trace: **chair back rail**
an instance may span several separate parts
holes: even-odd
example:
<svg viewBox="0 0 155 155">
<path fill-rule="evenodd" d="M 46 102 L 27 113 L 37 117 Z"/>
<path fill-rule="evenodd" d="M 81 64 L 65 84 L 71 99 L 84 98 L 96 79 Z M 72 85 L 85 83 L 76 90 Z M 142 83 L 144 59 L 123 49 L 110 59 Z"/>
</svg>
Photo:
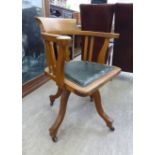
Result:
<svg viewBox="0 0 155 155">
<path fill-rule="evenodd" d="M 84 40 L 83 51 L 83 60 L 86 61 L 92 61 L 93 57 L 94 48 L 95 42 L 96 42 L 94 37 L 102 37 L 104 42 L 103 47 L 102 45 L 101 49 L 98 54 L 97 61 L 97 62 L 101 63 L 105 63 L 105 59 L 108 47 L 109 41 L 109 39 L 114 38 L 118 38 L 119 36 L 118 34 L 114 33 L 99 32 L 85 31 L 81 31 L 76 25 L 76 20 L 74 19 L 55 18 L 40 17 L 35 17 L 35 19 L 39 26 L 42 32 L 52 33 L 58 35 L 58 34 L 63 35 L 68 35 L 73 37 L 74 39 L 75 37 L 76 36 L 82 36 L 82 38 L 86 38 Z M 46 54 L 51 58 L 47 58 L 47 63 L 53 59 L 52 62 L 56 60 L 55 58 L 57 58 L 57 55 L 54 56 L 53 52 L 49 53 L 51 54 Z M 70 60 L 70 52 L 72 51 L 67 49 L 66 51 L 66 55 L 65 60 L 68 61 Z M 51 52 L 54 48 L 55 54 L 57 53 L 57 50 L 53 46 L 53 45 L 49 46 L 48 45 L 44 47 L 46 48 L 51 48 Z M 70 47 L 73 47 L 74 42 L 74 40 L 70 43 Z M 54 63 L 51 63 L 52 69 L 54 71 L 55 71 L 54 67 Z M 51 67 L 49 67 L 50 72 L 51 71 Z M 51 57 L 50 55 L 52 54 L 53 56 Z M 75 48 L 72 48 L 72 49 L 73 50 Z M 89 49 L 89 53 L 88 51 Z"/>
<path fill-rule="evenodd" d="M 77 35 L 82 36 L 92 36 L 97 37 L 110 38 L 108 39 L 115 38 L 119 38 L 119 34 L 118 33 L 114 33 L 102 32 L 89 31 L 85 31 L 77 29 L 73 29 L 75 30 L 66 30 L 62 31 L 58 30 L 53 31 L 52 33 L 56 34 L 67 35 L 75 35 L 79 36 Z"/>
<path fill-rule="evenodd" d="M 55 31 L 68 31 L 77 29 L 76 22 L 76 20 L 74 19 L 57 18 L 56 18 L 40 17 L 35 17 L 35 19 L 38 24 L 39 25 L 42 32 L 46 32 L 51 33 Z"/>
<path fill-rule="evenodd" d="M 99 52 L 97 60 L 98 63 L 103 64 L 104 64 L 106 60 L 106 56 L 110 40 L 110 39 L 119 38 L 119 34 L 117 33 L 110 33 L 102 32 L 86 31 L 76 30 L 72 31 L 72 30 L 70 31 L 64 31 L 62 32 L 58 31 L 53 32 L 57 34 L 58 34 L 79 36 L 83 37 L 84 41 L 84 45 L 83 50 L 84 51 L 83 55 L 83 59 L 84 61 L 89 60 L 87 61 L 92 61 L 93 53 L 94 49 L 93 49 L 94 47 L 95 37 L 98 37 L 103 38 L 103 43 L 100 51 Z M 89 49 L 89 53 L 88 51 Z"/>
<path fill-rule="evenodd" d="M 39 25 L 41 32 L 53 33 L 58 34 L 63 34 L 64 31 L 73 31 L 79 29 L 76 24 L 76 19 L 70 19 L 60 18 L 56 18 L 40 17 L 35 17 L 35 20 L 38 25 Z M 72 56 L 71 50 L 67 50 L 66 52 L 67 52 L 66 56 L 66 60 L 69 61 Z M 73 47 L 73 44 L 69 45 L 72 47 Z M 58 48 L 55 46 L 54 44 L 54 48 L 56 48 Z M 56 49 L 55 50 L 56 54 L 57 53 L 57 51 Z M 57 58 L 57 54 L 56 55 L 56 59 Z"/>
</svg>

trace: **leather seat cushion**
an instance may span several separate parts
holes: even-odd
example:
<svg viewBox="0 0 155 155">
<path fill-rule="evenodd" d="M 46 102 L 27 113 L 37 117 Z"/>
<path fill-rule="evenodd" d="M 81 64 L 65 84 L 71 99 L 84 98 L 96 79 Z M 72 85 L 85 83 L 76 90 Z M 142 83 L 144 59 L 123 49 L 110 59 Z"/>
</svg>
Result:
<svg viewBox="0 0 155 155">
<path fill-rule="evenodd" d="M 83 87 L 84 87 L 90 84 L 96 80 L 112 71 L 114 67 L 113 66 L 109 66 L 102 64 L 98 64 L 94 62 L 75 61 L 64 64 L 66 65 L 65 66 L 65 78 Z"/>
</svg>

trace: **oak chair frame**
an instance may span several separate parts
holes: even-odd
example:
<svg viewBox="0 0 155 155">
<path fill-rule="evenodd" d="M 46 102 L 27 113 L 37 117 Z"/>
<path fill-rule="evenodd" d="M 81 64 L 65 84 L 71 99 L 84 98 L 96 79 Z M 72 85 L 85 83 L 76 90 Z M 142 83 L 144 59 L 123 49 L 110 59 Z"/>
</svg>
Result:
<svg viewBox="0 0 155 155">
<path fill-rule="evenodd" d="M 56 94 L 50 96 L 50 99 L 52 103 L 52 106 L 56 98 L 60 97 L 61 96 L 59 113 L 54 123 L 50 129 L 49 130 L 51 136 L 53 141 L 56 142 L 57 140 L 57 133 L 60 126 L 64 118 L 67 106 L 68 99 L 70 95 L 70 93 L 74 93 L 78 95 L 83 97 L 87 96 L 91 96 L 95 103 L 95 106 L 98 113 L 105 122 L 108 127 L 113 131 L 114 129 L 113 124 L 113 120 L 105 113 L 101 103 L 101 99 L 99 89 L 102 86 L 107 82 L 119 74 L 121 70 L 119 67 L 114 67 L 114 69 L 105 76 L 103 76 L 100 78 L 96 80 L 87 86 L 84 87 L 80 86 L 69 80 L 64 76 L 64 67 L 66 62 L 69 61 L 68 56 L 68 51 L 69 47 L 72 43 L 72 39 L 69 35 L 81 36 L 83 37 L 84 43 L 84 56 L 83 61 L 87 61 L 91 62 L 92 60 L 92 56 L 94 40 L 95 37 L 99 37 L 103 38 L 103 45 L 100 51 L 98 56 L 97 63 L 104 64 L 105 62 L 105 58 L 110 39 L 113 38 L 118 38 L 120 34 L 112 33 L 97 32 L 87 31 L 83 31 L 76 29 L 72 30 L 66 30 L 62 31 L 58 30 L 55 30 L 51 32 L 42 31 L 41 34 L 44 41 L 46 57 L 47 66 L 45 69 L 45 75 L 47 75 L 50 79 L 54 80 L 57 86 L 58 86 L 58 90 Z M 55 51 L 54 44 L 57 44 L 57 49 L 58 55 L 57 60 L 55 56 Z"/>
</svg>

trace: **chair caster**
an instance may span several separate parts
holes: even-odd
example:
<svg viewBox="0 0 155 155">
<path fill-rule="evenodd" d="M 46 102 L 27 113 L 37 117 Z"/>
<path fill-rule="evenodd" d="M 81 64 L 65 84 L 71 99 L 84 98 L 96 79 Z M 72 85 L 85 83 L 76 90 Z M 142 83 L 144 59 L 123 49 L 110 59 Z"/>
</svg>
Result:
<svg viewBox="0 0 155 155">
<path fill-rule="evenodd" d="M 53 106 L 55 99 L 52 95 L 50 97 L 49 95 L 50 102 L 50 106 Z"/>
<path fill-rule="evenodd" d="M 112 127 L 111 126 L 110 131 L 114 131 L 115 129 L 116 128 Z"/>
<path fill-rule="evenodd" d="M 55 142 L 55 144 L 58 140 L 59 139 L 55 136 L 56 137 L 52 137 L 53 142 Z"/>
<path fill-rule="evenodd" d="M 109 123 L 108 122 L 107 127 L 109 127 L 110 131 L 114 131 L 115 129 L 112 124 L 113 121 L 111 119 L 111 123 Z"/>
<path fill-rule="evenodd" d="M 57 136 L 56 135 L 52 129 L 50 127 L 49 131 L 50 137 L 51 137 L 53 142 L 57 142 L 58 140 Z"/>
<path fill-rule="evenodd" d="M 55 101 L 51 101 L 50 104 L 50 106 L 53 106 L 54 102 Z"/>
<path fill-rule="evenodd" d="M 90 96 L 90 102 L 93 102 L 93 98 L 94 97 Z"/>
</svg>

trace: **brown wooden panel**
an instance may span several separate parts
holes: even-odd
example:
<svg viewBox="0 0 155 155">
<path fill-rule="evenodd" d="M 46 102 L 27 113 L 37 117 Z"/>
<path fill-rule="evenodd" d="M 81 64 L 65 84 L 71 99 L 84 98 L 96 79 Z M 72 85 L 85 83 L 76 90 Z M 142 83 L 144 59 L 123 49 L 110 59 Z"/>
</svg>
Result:
<svg viewBox="0 0 155 155">
<path fill-rule="evenodd" d="M 120 38 L 117 40 L 115 40 L 114 49 L 113 61 L 113 65 L 117 66 L 122 68 L 123 71 L 129 72 L 133 72 L 133 4 L 131 3 L 126 4 L 122 3 L 116 3 L 115 8 L 115 32 L 120 34 Z"/>
<path fill-rule="evenodd" d="M 39 87 L 48 81 L 49 79 L 45 74 L 41 74 L 41 75 L 32 80 L 28 82 L 22 86 L 22 97 L 24 97 Z"/>
</svg>

